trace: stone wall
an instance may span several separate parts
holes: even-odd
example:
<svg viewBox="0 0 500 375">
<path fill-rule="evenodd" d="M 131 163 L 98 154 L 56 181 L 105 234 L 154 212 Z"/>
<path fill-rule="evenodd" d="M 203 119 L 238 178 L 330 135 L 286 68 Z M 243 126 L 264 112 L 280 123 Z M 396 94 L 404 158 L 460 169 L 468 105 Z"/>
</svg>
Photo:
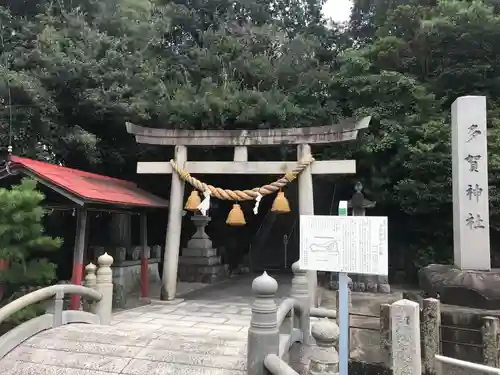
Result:
<svg viewBox="0 0 500 375">
<path fill-rule="evenodd" d="M 131 294 L 135 295 L 139 294 L 141 285 L 141 279 L 140 275 L 141 269 L 141 256 L 142 246 L 124 247 L 112 247 L 96 246 L 89 248 L 89 255 L 91 259 L 95 259 L 105 252 L 107 252 L 112 255 L 115 261 L 111 268 L 112 269 L 114 290 L 114 303 L 115 307 L 123 307 L 127 300 L 127 296 Z M 162 247 L 158 245 L 146 248 L 145 255 L 148 261 L 148 272 L 149 284 L 161 284 L 158 264 L 160 263 Z"/>
<path fill-rule="evenodd" d="M 485 333 L 484 328 L 486 322 L 485 318 L 490 317 L 495 317 L 500 319 L 500 310 L 486 310 L 450 305 L 439 303 L 440 319 L 439 342 L 440 340 L 440 353 L 445 356 L 472 362 L 476 363 L 487 364 L 488 360 L 485 359 L 484 350 Z M 424 300 L 421 295 L 413 293 L 403 293 L 404 298 L 413 300 L 422 306 Z M 497 340 L 497 351 L 500 351 L 500 346 Z"/>
</svg>

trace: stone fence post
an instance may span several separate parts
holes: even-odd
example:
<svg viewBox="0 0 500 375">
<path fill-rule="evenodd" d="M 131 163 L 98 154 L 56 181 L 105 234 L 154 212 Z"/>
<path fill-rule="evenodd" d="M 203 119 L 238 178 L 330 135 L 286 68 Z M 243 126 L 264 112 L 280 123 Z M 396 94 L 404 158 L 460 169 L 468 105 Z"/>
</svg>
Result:
<svg viewBox="0 0 500 375">
<path fill-rule="evenodd" d="M 310 341 L 310 308 L 308 292 L 308 285 L 307 272 L 300 269 L 299 263 L 298 261 L 292 264 L 292 270 L 294 274 L 292 281 L 291 291 L 290 296 L 298 301 L 302 308 L 302 315 L 298 318 L 301 322 L 294 322 L 294 327 L 300 327 L 302 331 L 303 341 L 302 341 L 304 345 L 308 345 Z"/>
<path fill-rule="evenodd" d="M 488 316 L 483 318 L 483 323 L 481 331 L 482 332 L 483 350 L 483 359 L 484 365 L 492 367 L 498 368 L 500 364 L 499 357 L 499 336 L 500 330 L 499 319 L 496 317 L 492 317 Z"/>
<path fill-rule="evenodd" d="M 250 327 L 248 331 L 247 364 L 247 375 L 263 375 L 267 374 L 264 364 L 265 357 L 269 354 L 279 355 L 279 329 L 277 319 L 277 307 L 274 299 L 278 286 L 277 281 L 265 272 L 260 276 L 255 278 L 252 284 L 252 290 L 255 297 L 251 308 L 252 312 Z"/>
<path fill-rule="evenodd" d="M 84 283 L 85 286 L 89 288 L 96 289 L 96 271 L 97 267 L 92 263 L 89 263 L 85 268 L 85 274 L 86 272 Z"/>
<path fill-rule="evenodd" d="M 422 351 L 422 363 L 424 375 L 437 375 L 437 364 L 435 359 L 435 355 L 440 354 L 440 330 L 441 322 L 440 301 L 433 298 L 427 298 L 422 301 L 421 328 L 422 343 L 421 347 Z"/>
<path fill-rule="evenodd" d="M 309 369 L 309 375 L 335 375 L 339 373 L 339 357 L 335 345 L 338 345 L 339 331 L 337 324 L 325 318 L 314 324 L 311 331 L 312 336 L 315 340 L 316 346 L 311 347 L 311 353 Z"/>
<path fill-rule="evenodd" d="M 85 268 L 85 273 L 86 273 L 84 281 L 84 286 L 85 286 L 92 289 L 96 289 L 96 271 L 97 267 L 92 263 L 89 263 Z M 94 302 L 86 300 L 85 299 L 83 303 L 84 309 L 84 311 L 90 311 L 91 307 Z"/>
<path fill-rule="evenodd" d="M 408 300 L 400 300 L 391 305 L 392 357 L 392 368 L 393 374 L 403 375 L 422 375 L 421 354 L 420 329 L 420 308 L 418 303 Z"/>
<path fill-rule="evenodd" d="M 391 333 L 390 304 L 380 304 L 380 341 L 381 357 L 383 365 L 387 368 L 391 368 L 392 361 L 391 358 Z"/>
<path fill-rule="evenodd" d="M 102 293 L 102 299 L 93 305 L 93 312 L 100 317 L 100 324 L 109 325 L 111 322 L 113 293 L 112 273 L 111 266 L 113 262 L 113 258 L 106 253 L 105 253 L 98 258 L 98 263 L 99 267 L 96 274 L 96 290 Z"/>
</svg>

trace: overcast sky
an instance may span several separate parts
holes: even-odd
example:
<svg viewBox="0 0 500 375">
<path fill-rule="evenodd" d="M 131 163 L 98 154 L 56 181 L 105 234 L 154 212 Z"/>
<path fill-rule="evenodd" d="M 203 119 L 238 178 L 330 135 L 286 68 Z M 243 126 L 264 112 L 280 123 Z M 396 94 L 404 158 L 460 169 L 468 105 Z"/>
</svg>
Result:
<svg viewBox="0 0 500 375">
<path fill-rule="evenodd" d="M 352 0 L 328 0 L 324 6 L 323 11 L 326 17 L 332 18 L 336 21 L 345 21 L 349 19 L 350 13 L 350 9 L 352 5 Z"/>
</svg>

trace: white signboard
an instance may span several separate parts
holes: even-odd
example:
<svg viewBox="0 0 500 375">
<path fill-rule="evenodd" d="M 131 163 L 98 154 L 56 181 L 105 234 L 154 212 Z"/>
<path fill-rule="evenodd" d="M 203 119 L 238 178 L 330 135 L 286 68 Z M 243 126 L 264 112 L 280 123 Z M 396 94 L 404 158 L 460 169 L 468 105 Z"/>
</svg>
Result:
<svg viewBox="0 0 500 375">
<path fill-rule="evenodd" d="M 388 233 L 387 217 L 345 216 L 326 216 L 300 215 L 300 256 L 299 263 L 301 269 L 331 272 L 341 272 L 359 274 L 388 275 Z"/>
</svg>

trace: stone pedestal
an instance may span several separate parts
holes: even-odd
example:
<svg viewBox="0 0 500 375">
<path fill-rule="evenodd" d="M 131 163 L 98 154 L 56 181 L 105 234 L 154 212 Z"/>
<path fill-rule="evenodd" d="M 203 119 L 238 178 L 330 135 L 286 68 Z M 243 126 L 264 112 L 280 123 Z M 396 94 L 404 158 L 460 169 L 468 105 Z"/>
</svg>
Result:
<svg viewBox="0 0 500 375">
<path fill-rule="evenodd" d="M 221 258 L 217 254 L 216 249 L 212 248 L 212 242 L 205 231 L 205 226 L 210 222 L 210 217 L 199 215 L 194 215 L 191 219 L 198 230 L 189 241 L 186 248 L 183 249 L 182 254 L 179 258 L 179 264 L 178 273 L 180 281 L 194 282 L 211 283 L 223 280 L 226 276 L 225 266 L 221 262 Z"/>
<path fill-rule="evenodd" d="M 495 310 L 500 309 L 500 269 L 493 269 L 490 271 L 479 271 L 463 270 L 451 265 L 445 265 L 433 264 L 424 268 L 419 271 L 419 285 L 429 297 L 439 298 L 442 303 L 459 306 L 463 306 L 481 309 Z"/>
</svg>

